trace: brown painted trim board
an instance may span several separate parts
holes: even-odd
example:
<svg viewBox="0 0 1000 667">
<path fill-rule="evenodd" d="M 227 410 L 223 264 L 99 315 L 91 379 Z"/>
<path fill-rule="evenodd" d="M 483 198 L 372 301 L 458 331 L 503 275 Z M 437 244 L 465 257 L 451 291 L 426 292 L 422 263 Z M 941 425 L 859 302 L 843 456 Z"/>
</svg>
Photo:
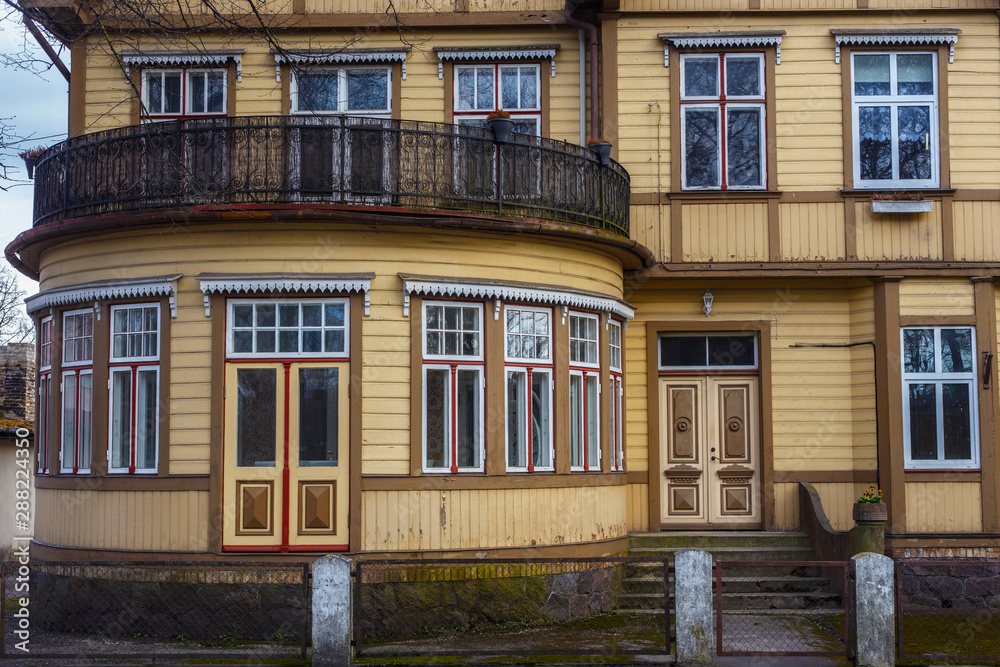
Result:
<svg viewBox="0 0 1000 667">
<path fill-rule="evenodd" d="M 206 475 L 160 477 L 151 476 L 116 475 L 105 477 L 83 476 L 37 476 L 35 487 L 41 489 L 64 490 L 81 490 L 101 492 L 132 491 L 208 491 L 210 487 L 210 477 Z"/>
<path fill-rule="evenodd" d="M 600 63 L 590 63 L 590 73 L 593 77 L 600 69 L 600 130 L 601 137 L 612 143 L 612 158 L 617 160 L 619 155 L 618 98 L 618 14 L 600 14 Z"/>
<path fill-rule="evenodd" d="M 411 296 L 409 312 L 410 331 L 410 476 L 418 476 L 422 475 L 422 409 L 423 370 L 422 357 L 422 297 L 418 295 Z"/>
<path fill-rule="evenodd" d="M 648 471 L 630 471 L 632 470 L 626 472 L 626 476 L 627 484 L 648 484 L 650 480 Z"/>
<path fill-rule="evenodd" d="M 875 281 L 874 292 L 876 363 L 877 446 L 881 488 L 888 507 L 889 518 L 887 529 L 892 532 L 904 532 L 906 523 L 902 397 L 899 335 L 899 281 L 895 277 Z"/>
<path fill-rule="evenodd" d="M 69 86 L 68 107 L 68 137 L 73 138 L 86 132 L 86 92 L 87 70 L 87 39 L 81 39 L 73 44 L 70 51 L 71 63 L 71 74 Z"/>
<path fill-rule="evenodd" d="M 577 472 L 565 474 L 546 472 L 512 473 L 498 475 L 470 474 L 453 475 L 447 474 L 425 474 L 419 477 L 399 476 L 361 476 L 361 489 L 366 492 L 379 491 L 458 490 L 509 489 L 525 489 L 623 486 L 627 483 L 625 473 Z"/>
<path fill-rule="evenodd" d="M 900 327 L 926 326 L 974 326 L 978 323 L 976 316 L 954 315 L 914 315 L 904 316 L 900 315 L 898 319 L 898 323 Z"/>
<path fill-rule="evenodd" d="M 210 457 L 210 477 L 208 543 L 209 549 L 221 552 L 222 547 L 223 524 L 225 513 L 223 488 L 224 478 L 224 432 L 225 388 L 226 320 L 226 299 L 222 294 L 210 295 L 210 307 L 213 314 L 211 325 L 211 374 Z M 235 513 L 229 519 L 235 521 Z"/>
<path fill-rule="evenodd" d="M 976 348 L 979 353 L 988 352 L 993 355 L 993 364 L 988 388 L 984 387 L 985 378 L 979 377 L 978 384 L 982 519 L 982 530 L 987 531 L 1000 531 L 1000 494 L 997 489 L 1000 478 L 1000 443 L 996 432 L 997 416 L 1000 411 L 997 387 L 997 315 L 995 286 L 989 281 L 976 281 L 974 289 L 977 325 L 976 330 Z M 974 363 L 981 363 L 981 359 L 973 359 Z"/>
<path fill-rule="evenodd" d="M 875 470 L 820 471 L 791 471 L 773 471 L 773 483 L 797 483 L 801 482 L 818 483 L 875 483 L 878 477 Z"/>
<path fill-rule="evenodd" d="M 353 292 L 350 296 L 350 360 L 348 394 L 349 406 L 349 494 L 348 517 L 349 534 L 348 546 L 351 551 L 356 551 L 361 548 L 362 528 L 361 471 L 362 462 L 363 376 L 363 348 L 364 296 Z"/>
</svg>

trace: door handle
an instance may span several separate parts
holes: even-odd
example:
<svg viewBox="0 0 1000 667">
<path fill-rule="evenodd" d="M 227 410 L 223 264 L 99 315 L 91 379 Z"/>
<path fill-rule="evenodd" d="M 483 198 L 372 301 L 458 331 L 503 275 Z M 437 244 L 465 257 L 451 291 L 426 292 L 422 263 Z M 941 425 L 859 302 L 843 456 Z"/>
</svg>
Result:
<svg viewBox="0 0 1000 667">
<path fill-rule="evenodd" d="M 717 457 L 713 455 L 710 458 L 711 461 L 716 461 L 717 459 Z"/>
</svg>

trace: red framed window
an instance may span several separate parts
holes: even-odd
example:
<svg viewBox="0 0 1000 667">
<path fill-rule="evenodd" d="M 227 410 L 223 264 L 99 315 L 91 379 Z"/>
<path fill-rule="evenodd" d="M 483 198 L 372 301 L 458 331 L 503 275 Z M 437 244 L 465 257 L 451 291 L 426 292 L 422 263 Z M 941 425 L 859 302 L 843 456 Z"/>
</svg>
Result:
<svg viewBox="0 0 1000 667">
<path fill-rule="evenodd" d="M 600 471 L 600 385 L 598 315 L 570 312 L 568 320 L 570 347 L 569 353 L 570 381 L 569 392 L 570 414 L 570 441 L 571 471 Z"/>
<path fill-rule="evenodd" d="M 624 471 L 623 416 L 623 377 L 622 354 L 622 326 L 620 322 L 612 319 L 608 322 L 609 356 L 610 375 L 609 379 L 610 401 L 610 421 L 611 455 L 610 470 L 615 471 Z"/>
<path fill-rule="evenodd" d="M 506 428 L 507 470 L 513 472 L 552 471 L 553 467 L 552 408 L 553 398 L 553 371 L 551 329 L 552 309 L 513 305 L 505 307 L 504 320 L 505 324 Z"/>
<path fill-rule="evenodd" d="M 111 345 L 109 365 L 109 428 L 108 469 L 110 473 L 156 473 L 158 468 L 159 380 L 159 304 L 131 304 L 111 307 Z"/>
<path fill-rule="evenodd" d="M 62 366 L 61 381 L 62 415 L 60 459 L 60 472 L 74 474 L 90 472 L 93 423 L 93 349 L 94 315 L 91 309 L 64 312 L 62 323 Z"/>
<path fill-rule="evenodd" d="M 36 432 L 37 438 L 38 474 L 48 474 L 48 451 L 49 431 L 48 427 L 49 415 L 49 403 L 51 395 L 51 365 L 53 320 L 51 316 L 42 319 L 39 324 L 39 343 L 40 349 L 38 391 L 38 423 Z"/>
</svg>

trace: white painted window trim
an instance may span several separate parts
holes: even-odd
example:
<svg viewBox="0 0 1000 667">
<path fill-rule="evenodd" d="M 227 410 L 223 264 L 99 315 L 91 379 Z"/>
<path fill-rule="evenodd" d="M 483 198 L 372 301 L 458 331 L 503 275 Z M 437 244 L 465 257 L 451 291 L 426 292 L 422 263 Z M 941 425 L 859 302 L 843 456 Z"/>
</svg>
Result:
<svg viewBox="0 0 1000 667">
<path fill-rule="evenodd" d="M 93 451 L 93 427 L 94 423 L 93 396 L 95 388 L 93 384 L 93 369 L 91 365 L 84 368 L 74 366 L 62 372 L 60 391 L 61 398 L 60 413 L 60 437 L 59 458 L 61 474 L 89 474 Z M 65 392 L 65 383 L 67 375 L 75 377 L 74 410 L 74 455 L 82 433 L 81 424 L 82 406 L 79 399 L 81 386 L 81 378 L 86 375 L 91 376 L 91 431 L 90 435 L 91 457 L 84 461 L 85 465 L 78 465 L 76 473 L 71 465 L 67 465 L 64 455 L 66 453 L 64 447 L 67 433 L 65 416 L 66 401 L 69 395 Z"/>
<path fill-rule="evenodd" d="M 581 428 L 582 447 L 581 456 L 586 465 L 571 466 L 571 472 L 602 472 L 601 421 L 601 406 L 602 385 L 600 373 L 591 368 L 571 366 L 569 372 L 571 385 L 573 376 L 580 377 L 582 402 L 580 413 L 582 421 Z M 596 465 L 592 466 L 587 461 L 587 425 L 583 409 L 587 401 L 587 381 L 594 378 L 596 395 L 595 402 L 598 409 L 595 418 L 595 431 L 597 459 Z M 566 388 L 570 421 L 570 431 L 567 435 L 570 442 L 570 456 L 572 461 L 572 394 L 569 384 Z"/>
<path fill-rule="evenodd" d="M 975 470 L 980 468 L 980 453 L 978 399 L 978 382 L 975 326 L 916 326 L 900 328 L 901 371 L 902 385 L 904 449 L 904 464 L 906 470 Z M 908 388 L 909 384 L 935 384 L 937 388 L 935 395 L 935 410 L 938 431 L 935 436 L 938 448 L 938 457 L 944 457 L 942 398 L 941 384 L 966 384 L 969 388 L 970 410 L 970 444 L 971 458 L 967 460 L 949 460 L 942 458 L 931 460 L 915 460 L 911 458 L 911 439 L 909 393 Z M 966 373 L 946 373 L 941 371 L 941 331 L 946 330 L 963 330 L 971 330 L 971 371 Z M 905 369 L 905 331 L 918 329 L 933 330 L 934 336 L 935 373 L 908 373 Z"/>
<path fill-rule="evenodd" d="M 758 370 L 760 363 L 760 345 L 757 334 L 736 331 L 730 332 L 722 332 L 702 333 L 697 331 L 690 333 L 664 334 L 660 335 L 657 344 L 657 364 L 659 370 L 704 370 L 708 371 L 715 370 Z M 672 366 L 664 365 L 662 358 L 662 339 L 689 337 L 699 337 L 706 340 L 706 363 L 707 361 L 707 342 L 709 338 L 726 337 L 730 336 L 751 337 L 753 342 L 754 365 L 732 365 Z"/>
<path fill-rule="evenodd" d="M 485 335 L 484 308 L 482 303 L 450 301 L 424 301 L 421 327 L 422 341 L 422 358 L 429 363 L 448 361 L 473 362 L 485 362 Z M 459 354 L 455 355 L 439 354 L 428 354 L 427 349 L 427 322 L 426 309 L 430 306 L 468 308 L 475 308 L 478 312 L 479 325 L 476 332 L 479 338 L 479 355 L 469 355 Z M 465 329 L 460 329 L 461 334 L 467 333 Z M 442 336 L 442 346 L 444 340 Z"/>
<path fill-rule="evenodd" d="M 93 302 L 96 320 L 100 319 L 100 301 L 115 299 L 140 298 L 167 296 L 172 318 L 176 318 L 177 281 L 181 278 L 181 274 L 168 276 L 162 276 L 131 280 L 118 280 L 100 281 L 43 291 L 25 299 L 27 313 L 33 313 L 45 308 Z"/>
<path fill-rule="evenodd" d="M 455 416 L 456 406 L 451 395 L 450 375 L 452 371 L 452 364 L 438 361 L 422 363 L 422 394 L 421 423 L 422 459 L 421 464 L 423 473 L 452 474 L 451 462 L 452 437 L 450 425 Z M 450 374 L 445 413 L 448 424 L 445 441 L 445 466 L 441 468 L 432 468 L 427 465 L 427 370 L 445 370 Z M 479 467 L 457 467 L 457 473 L 473 473 L 485 471 L 485 457 L 484 421 L 485 415 L 485 363 L 460 364 L 456 371 L 469 370 L 477 372 L 479 377 L 478 426 Z"/>
<path fill-rule="evenodd" d="M 624 334 L 622 323 L 615 320 L 609 317 L 607 322 L 609 357 L 609 368 L 611 372 L 621 374 L 623 370 L 623 350 L 624 346 L 623 335 Z M 612 326 L 618 329 L 618 345 L 613 344 L 611 332 Z M 614 366 L 614 356 L 611 351 L 616 349 L 618 350 L 619 366 Z"/>
<path fill-rule="evenodd" d="M 41 319 L 39 323 L 39 342 L 40 348 L 39 353 L 39 372 L 50 370 L 52 367 L 51 363 L 53 344 L 52 336 L 54 331 L 54 319 L 52 314 Z M 42 332 L 45 331 L 46 324 L 48 324 L 48 332 L 49 338 L 47 344 L 42 338 Z M 45 352 L 48 352 L 48 363 L 42 363 L 46 358 Z"/>
<path fill-rule="evenodd" d="M 352 274 L 225 274 L 204 273 L 194 276 L 199 282 L 202 293 L 206 317 L 211 317 L 210 297 L 214 294 L 246 295 L 250 297 L 257 294 L 284 293 L 317 293 L 322 294 L 359 293 L 364 295 L 364 316 L 370 316 L 370 296 L 371 282 L 375 277 L 374 273 Z"/>
<path fill-rule="evenodd" d="M 158 361 L 146 363 L 116 365 L 109 368 L 108 385 L 108 433 L 107 452 L 108 474 L 157 474 L 159 462 L 160 408 L 160 366 Z M 151 370 L 156 373 L 157 398 L 154 419 L 154 459 L 152 468 L 140 468 L 136 466 L 134 473 L 130 473 L 129 469 L 134 462 L 132 458 L 132 449 L 134 444 L 131 439 L 135 434 L 130 431 L 130 439 L 127 444 L 129 465 L 122 467 L 112 467 L 114 440 L 113 422 L 114 418 L 114 386 L 113 381 L 115 373 L 128 372 L 130 380 L 130 394 L 134 391 L 138 399 L 138 391 L 136 385 L 139 373 Z M 134 402 L 129 398 L 131 424 L 137 424 L 138 408 L 138 400 Z"/>
<path fill-rule="evenodd" d="M 142 104 L 150 118 L 165 119 L 181 119 L 187 117 L 201 118 L 226 116 L 228 108 L 228 72 L 221 68 L 208 69 L 204 68 L 191 69 L 181 68 L 159 68 L 155 69 L 144 69 L 141 78 L 141 88 Z M 181 109 L 175 113 L 169 112 L 153 111 L 150 107 L 148 95 L 150 90 L 149 77 L 154 74 L 161 74 L 179 72 L 181 79 Z M 191 106 L 192 98 L 190 76 L 196 73 L 210 73 L 213 72 L 221 72 L 223 76 L 222 99 L 222 111 L 192 111 Z"/>
<path fill-rule="evenodd" d="M 322 65 L 364 64 L 381 63 L 393 63 L 397 62 L 401 64 L 401 80 L 407 80 L 407 58 L 410 48 L 404 49 L 370 49 L 330 51 L 315 51 L 271 53 L 275 60 L 275 75 L 277 83 L 281 81 L 281 64 L 288 64 L 302 67 Z M 390 94 L 390 109 L 392 99 Z"/>
<path fill-rule="evenodd" d="M 112 305 L 109 315 L 109 365 L 148 364 L 158 364 L 160 360 L 160 352 L 162 344 L 162 331 L 160 307 L 160 303 L 141 303 Z M 144 335 L 152 332 L 144 329 L 138 332 L 126 331 L 117 333 L 114 328 L 115 313 L 120 310 L 139 309 L 143 310 L 147 308 L 155 308 L 157 313 L 156 334 L 156 353 L 153 355 L 116 357 L 114 350 L 115 335 L 130 335 L 135 334 Z"/>
<path fill-rule="evenodd" d="M 504 339 L 504 357 L 507 364 L 527 366 L 553 366 L 553 313 L 552 308 L 527 306 L 515 304 L 509 304 L 504 306 L 504 313 L 501 319 Z M 511 357 L 508 353 L 508 336 L 513 335 L 519 336 L 528 335 L 538 339 L 544 336 L 537 334 L 510 333 L 506 329 L 506 317 L 509 310 L 521 312 L 543 313 L 548 317 L 548 333 L 544 337 L 548 339 L 548 358 L 529 358 L 518 356 Z"/>
<path fill-rule="evenodd" d="M 197 67 L 204 68 L 208 66 L 225 67 L 230 59 L 236 63 L 237 82 L 242 82 L 242 57 L 246 50 L 222 50 L 220 51 L 202 51 L 189 53 L 175 52 L 125 52 L 121 54 L 122 63 L 125 67 L 126 78 L 130 76 L 130 69 L 134 67 L 152 67 L 160 69 L 166 69 L 178 67 Z"/>
<path fill-rule="evenodd" d="M 470 61 L 505 61 L 546 60 L 550 61 L 550 78 L 555 78 L 555 58 L 559 45 L 543 45 L 527 46 L 482 48 L 470 47 L 435 47 L 434 51 L 438 57 L 438 78 L 443 80 L 443 66 L 445 62 Z"/>
<path fill-rule="evenodd" d="M 535 466 L 532 472 L 549 472 L 554 471 L 555 456 L 553 435 L 554 431 L 554 369 L 551 365 L 547 366 L 534 366 L 530 364 L 520 364 L 512 363 L 505 366 L 504 371 L 505 433 L 505 464 L 507 472 L 528 473 L 528 465 L 519 467 L 509 465 L 511 448 L 511 433 L 509 416 L 512 410 L 508 388 L 511 373 L 522 373 L 527 381 L 527 369 L 531 367 L 533 375 L 537 373 L 545 374 L 548 378 L 549 390 L 547 425 L 548 452 L 549 464 L 545 466 Z M 532 391 L 531 386 L 526 386 L 528 394 L 527 399 L 530 405 Z M 531 436 L 530 430 L 527 435 L 530 440 Z"/>
<path fill-rule="evenodd" d="M 962 31 L 954 28 L 940 28 L 919 30 L 915 29 L 831 29 L 830 33 L 834 36 L 835 44 L 835 63 L 840 65 L 841 45 L 880 46 L 947 45 L 949 49 L 949 63 L 954 63 L 954 48 Z"/>
<path fill-rule="evenodd" d="M 231 298 L 227 300 L 226 317 L 226 355 L 228 359 L 299 359 L 350 360 L 350 299 L 345 297 L 325 298 L 290 298 L 284 297 L 275 299 L 247 298 Z M 292 327 L 279 327 L 277 323 L 277 307 L 291 304 L 341 304 L 344 308 L 344 323 L 342 327 L 324 326 L 319 327 L 299 325 L 293 328 L 299 333 L 300 348 L 302 329 L 319 329 L 324 337 L 326 331 L 342 330 L 344 337 L 344 350 L 336 352 L 283 352 L 277 351 L 279 330 L 293 330 Z M 235 328 L 233 311 L 236 305 L 272 305 L 276 306 L 275 323 L 274 327 L 257 327 L 255 323 L 249 330 L 254 333 L 260 330 L 272 330 L 275 334 L 275 352 L 234 352 L 233 345 Z M 239 330 L 247 330 L 244 326 Z"/>
<path fill-rule="evenodd" d="M 780 47 L 783 37 L 786 33 L 783 29 L 774 31 L 741 31 L 706 33 L 662 33 L 657 35 L 664 43 L 664 67 L 669 67 L 669 50 L 672 46 L 675 50 L 697 49 L 717 49 L 722 50 L 734 48 L 760 47 L 775 48 L 777 65 L 781 65 L 781 54 Z"/>
<path fill-rule="evenodd" d="M 392 113 L 393 88 L 392 73 L 392 67 L 376 66 L 332 67 L 317 66 L 309 68 L 313 71 L 335 73 L 338 79 L 338 97 L 336 110 L 326 110 L 298 109 L 299 89 L 299 77 L 293 72 L 291 79 L 290 92 L 290 110 L 293 115 L 348 115 L 375 118 L 390 118 Z M 386 108 L 378 110 L 353 110 L 348 108 L 348 93 L 347 72 L 358 70 L 378 70 L 386 72 L 386 83 L 387 87 Z"/>
<path fill-rule="evenodd" d="M 588 338 L 582 338 L 578 337 L 574 339 L 571 334 L 569 340 L 570 346 L 567 352 L 567 357 L 570 367 L 589 371 L 600 368 L 601 353 L 600 330 L 600 318 L 597 314 L 575 311 L 570 311 L 569 316 L 587 320 L 593 320 L 595 323 L 596 338 L 592 340 Z M 593 343 L 596 349 L 597 361 L 593 362 L 576 361 L 572 359 L 572 348 L 571 344 L 574 340 L 587 343 Z"/>
<path fill-rule="evenodd" d="M 93 366 L 93 341 L 94 337 L 93 332 L 89 337 L 91 340 L 91 358 L 72 362 L 65 361 L 66 356 L 65 351 L 67 346 L 66 331 L 66 321 L 70 316 L 89 315 L 93 316 L 93 309 L 87 309 L 81 309 L 65 311 L 62 314 L 62 348 L 63 352 L 61 362 L 61 368 L 74 368 L 84 366 Z M 73 339 L 87 338 L 83 336 L 78 336 Z"/>
</svg>

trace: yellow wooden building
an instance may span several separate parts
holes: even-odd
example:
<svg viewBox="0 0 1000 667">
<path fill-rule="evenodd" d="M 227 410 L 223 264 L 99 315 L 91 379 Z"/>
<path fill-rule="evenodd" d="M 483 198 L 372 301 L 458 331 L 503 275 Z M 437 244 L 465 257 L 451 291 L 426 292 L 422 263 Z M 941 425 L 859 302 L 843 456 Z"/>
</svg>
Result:
<svg viewBox="0 0 1000 667">
<path fill-rule="evenodd" d="M 600 555 L 625 551 L 629 532 L 669 530 L 793 531 L 799 526 L 798 482 L 813 482 L 835 529 L 850 529 L 852 503 L 869 486 L 880 486 L 888 503 L 887 548 L 893 554 L 997 555 L 1000 548 L 996 367 L 1000 220 L 1000 26 L 997 0 L 608 0 L 571 5 L 553 0 L 395 1 L 393 15 L 380 0 L 270 2 L 263 20 L 223 30 L 193 7 L 195 28 L 169 33 L 120 32 L 128 17 L 87 13 L 71 2 L 39 2 L 37 18 L 71 46 L 69 139 L 42 153 L 35 168 L 35 220 L 6 250 L 8 261 L 41 284 L 28 309 L 38 321 L 39 379 L 36 552 L 43 558 L 231 558 L 236 554 L 346 551 L 353 554 L 490 553 L 537 547 L 551 554 Z M 507 141 L 484 123 L 496 111 L 507 111 L 515 133 Z M 587 140 L 613 145 L 606 164 Z"/>
</svg>

